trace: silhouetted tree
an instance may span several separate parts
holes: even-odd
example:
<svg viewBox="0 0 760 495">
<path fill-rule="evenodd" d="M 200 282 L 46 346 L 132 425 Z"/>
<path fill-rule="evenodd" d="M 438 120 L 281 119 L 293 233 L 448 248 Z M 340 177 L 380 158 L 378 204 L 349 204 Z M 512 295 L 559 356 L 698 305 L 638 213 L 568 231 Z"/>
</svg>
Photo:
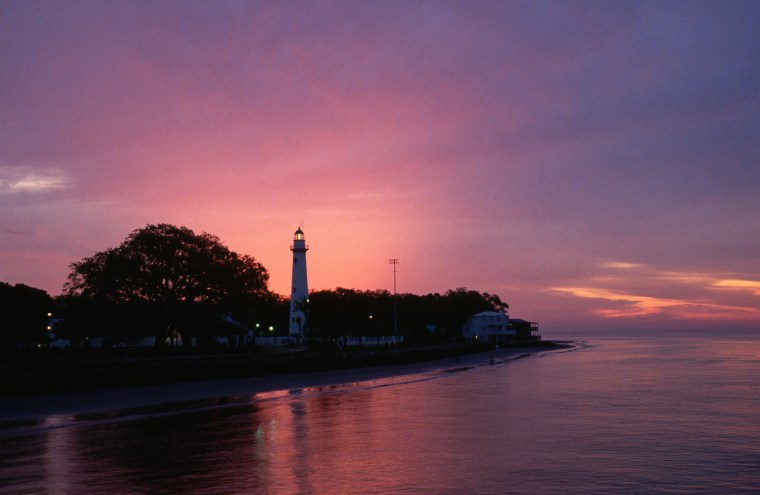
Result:
<svg viewBox="0 0 760 495">
<path fill-rule="evenodd" d="M 0 346 L 8 348 L 17 344 L 28 345 L 47 342 L 47 325 L 49 320 L 48 315 L 52 307 L 52 301 L 49 295 L 44 290 L 33 288 L 23 284 L 11 285 L 0 281 L 0 318 L 2 330 L 0 334 Z"/>
<path fill-rule="evenodd" d="M 165 224 L 157 224 L 133 231 L 120 246 L 101 252 L 72 264 L 65 290 L 70 303 L 80 311 L 73 311 L 83 326 L 100 327 L 100 331 L 125 334 L 148 333 L 166 334 L 179 332 L 187 345 L 191 336 L 206 340 L 219 324 L 220 316 L 231 315 L 240 321 L 251 322 L 256 319 L 255 308 L 262 308 L 273 303 L 274 296 L 268 289 L 268 274 L 265 268 L 252 257 L 235 253 L 222 244 L 219 238 L 208 233 L 196 234 L 191 229 Z"/>
</svg>

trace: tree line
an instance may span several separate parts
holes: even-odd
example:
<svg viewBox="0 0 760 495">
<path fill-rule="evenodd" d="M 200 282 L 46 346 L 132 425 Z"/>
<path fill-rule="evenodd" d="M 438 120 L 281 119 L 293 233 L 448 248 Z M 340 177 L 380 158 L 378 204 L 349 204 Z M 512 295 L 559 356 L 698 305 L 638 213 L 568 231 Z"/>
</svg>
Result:
<svg viewBox="0 0 760 495">
<path fill-rule="evenodd" d="M 386 290 L 365 291 L 341 288 L 317 291 L 309 294 L 309 329 L 312 337 L 320 341 L 329 342 L 341 336 L 358 335 L 393 335 L 396 330 L 408 341 L 420 343 L 439 342 L 449 342 L 461 340 L 461 327 L 469 316 L 484 311 L 499 311 L 508 309 L 508 305 L 495 295 L 462 288 L 424 295 L 406 293 L 395 295 Z"/>
<path fill-rule="evenodd" d="M 246 333 L 250 330 L 259 333 L 286 335 L 289 316 L 289 300 L 270 291 L 267 269 L 253 257 L 236 253 L 225 246 L 217 236 L 167 224 L 157 224 L 133 231 L 120 245 L 72 263 L 63 294 L 52 299 L 45 291 L 21 285 L 0 284 L 0 300 L 7 325 L 1 336 L 3 346 L 44 342 L 51 313 L 57 323 L 54 329 L 57 336 L 76 342 L 88 336 L 132 338 L 154 334 L 158 346 L 179 336 L 187 346 L 193 339 L 199 347 L 212 346 L 214 336 Z M 460 288 L 440 294 L 392 294 L 385 290 L 367 291 L 338 288 L 311 292 L 307 304 L 307 336 L 311 343 L 329 344 L 340 336 L 393 335 L 396 330 L 410 343 L 461 340 L 460 328 L 468 316 L 481 311 L 503 310 L 509 307 L 498 296 Z"/>
</svg>

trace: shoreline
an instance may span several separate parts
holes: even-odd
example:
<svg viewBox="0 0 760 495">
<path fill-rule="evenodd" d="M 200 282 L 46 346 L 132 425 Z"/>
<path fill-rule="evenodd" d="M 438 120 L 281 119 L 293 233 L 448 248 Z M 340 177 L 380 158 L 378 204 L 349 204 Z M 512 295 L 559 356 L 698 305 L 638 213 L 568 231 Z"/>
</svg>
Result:
<svg viewBox="0 0 760 495">
<path fill-rule="evenodd" d="M 492 348 L 482 344 L 447 344 L 422 347 L 367 347 L 344 350 L 328 349 L 286 348 L 274 350 L 244 350 L 240 352 L 175 352 L 152 348 L 98 350 L 94 352 L 46 350 L 42 352 L 22 352 L 9 356 L 0 363 L 0 397 L 18 397 L 115 388 L 141 387 L 183 382 L 217 380 L 309 372 L 315 372 L 423 362 L 486 351 Z M 514 347 L 551 347 L 557 345 L 550 341 L 541 341 L 533 343 L 519 344 Z"/>
<path fill-rule="evenodd" d="M 0 425 L 22 421 L 40 421 L 50 417 L 68 417 L 197 401 L 216 399 L 246 397 L 255 399 L 258 394 L 355 384 L 388 378 L 497 364 L 501 364 L 534 354 L 574 348 L 573 342 L 557 341 L 549 345 L 537 347 L 507 347 L 472 354 L 454 355 L 434 360 L 293 373 L 277 374 L 239 378 L 228 378 L 156 384 L 136 387 L 112 388 L 103 388 L 95 390 L 62 392 L 25 396 L 0 397 Z"/>
</svg>

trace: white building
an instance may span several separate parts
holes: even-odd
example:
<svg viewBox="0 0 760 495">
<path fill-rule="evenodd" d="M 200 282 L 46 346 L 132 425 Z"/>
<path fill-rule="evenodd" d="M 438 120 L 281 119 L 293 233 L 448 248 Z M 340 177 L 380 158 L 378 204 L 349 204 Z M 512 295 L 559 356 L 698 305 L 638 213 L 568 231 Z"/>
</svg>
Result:
<svg viewBox="0 0 760 495">
<path fill-rule="evenodd" d="M 511 342 L 515 340 L 516 333 L 514 329 L 510 329 L 508 313 L 504 312 L 487 311 L 471 315 L 461 329 L 465 341 L 470 342 L 484 342 L 491 343 L 496 345 Z"/>
<path fill-rule="evenodd" d="M 303 338 L 308 329 L 306 304 L 308 303 L 308 289 L 306 259 L 306 252 L 309 248 L 305 243 L 303 230 L 299 227 L 295 232 L 293 245 L 290 248 L 293 254 L 292 285 L 290 307 L 290 311 L 289 334 L 299 339 Z"/>
</svg>

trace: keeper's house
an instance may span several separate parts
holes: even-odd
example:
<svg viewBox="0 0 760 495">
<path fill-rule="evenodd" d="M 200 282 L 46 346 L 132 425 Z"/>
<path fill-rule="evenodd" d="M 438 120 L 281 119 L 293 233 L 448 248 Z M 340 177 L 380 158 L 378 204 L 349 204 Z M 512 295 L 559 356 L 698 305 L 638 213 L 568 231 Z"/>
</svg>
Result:
<svg viewBox="0 0 760 495">
<path fill-rule="evenodd" d="M 514 341 L 516 337 L 516 330 L 510 327 L 510 320 L 508 314 L 504 312 L 486 311 L 470 316 L 462 328 L 463 339 L 467 342 L 485 342 L 496 345 L 506 344 Z"/>
</svg>

